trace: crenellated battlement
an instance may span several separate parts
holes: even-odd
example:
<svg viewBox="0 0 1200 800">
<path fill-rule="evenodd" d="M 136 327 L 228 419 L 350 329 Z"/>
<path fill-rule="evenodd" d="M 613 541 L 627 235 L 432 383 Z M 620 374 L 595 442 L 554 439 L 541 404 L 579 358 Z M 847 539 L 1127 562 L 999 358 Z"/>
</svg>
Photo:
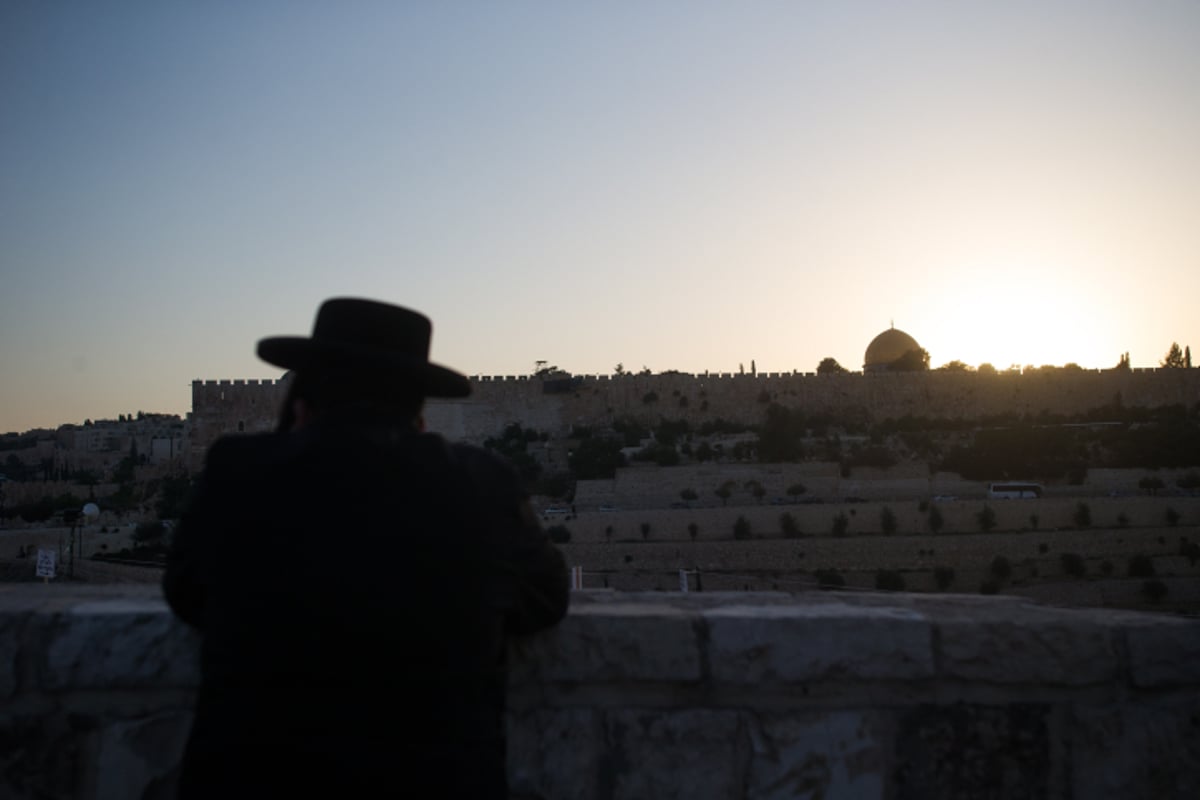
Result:
<svg viewBox="0 0 1200 800">
<path fill-rule="evenodd" d="M 655 425 L 660 419 L 681 419 L 697 425 L 719 418 L 732 422 L 758 424 L 768 403 L 815 413 L 850 414 L 866 422 L 907 416 L 966 420 L 1003 415 L 1078 414 L 1107 406 L 1152 407 L 1200 403 L 1200 369 L 1145 368 L 1129 370 L 1062 368 L 988 373 L 950 371 L 816 374 L 811 372 L 719 373 L 680 373 L 557 376 L 546 379 L 528 375 L 472 375 L 472 395 L 461 399 L 428 401 L 425 414 L 430 428 L 453 438 L 481 442 L 513 421 L 561 437 L 575 425 L 604 426 L 623 416 Z M 193 448 L 201 453 L 217 436 L 228 433 L 270 429 L 277 416 L 288 383 L 286 378 L 275 380 L 198 380 L 193 382 Z"/>
</svg>

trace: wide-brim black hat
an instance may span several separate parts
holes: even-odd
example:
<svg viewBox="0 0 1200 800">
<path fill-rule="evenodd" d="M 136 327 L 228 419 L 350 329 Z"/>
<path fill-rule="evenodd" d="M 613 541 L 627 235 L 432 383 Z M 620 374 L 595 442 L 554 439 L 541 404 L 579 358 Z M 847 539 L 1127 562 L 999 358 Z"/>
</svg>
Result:
<svg viewBox="0 0 1200 800">
<path fill-rule="evenodd" d="M 413 387 L 426 397 L 463 397 L 470 394 L 471 388 L 467 378 L 458 372 L 430 362 L 428 358 L 432 329 L 431 321 L 419 312 L 386 303 L 357 298 L 336 298 L 325 301 L 318 310 L 311 337 L 282 336 L 265 338 L 258 342 L 257 355 L 273 365 L 296 371 L 377 370 L 382 378 L 410 380 Z"/>
</svg>

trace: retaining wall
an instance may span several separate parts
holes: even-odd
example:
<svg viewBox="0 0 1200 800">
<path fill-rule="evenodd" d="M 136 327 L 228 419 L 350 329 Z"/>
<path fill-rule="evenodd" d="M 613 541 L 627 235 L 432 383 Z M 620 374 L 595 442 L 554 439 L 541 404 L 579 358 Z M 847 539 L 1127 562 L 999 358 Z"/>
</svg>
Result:
<svg viewBox="0 0 1200 800">
<path fill-rule="evenodd" d="M 510 776 L 514 789 L 552 800 L 816 798 L 1195 798 L 1200 789 L 1200 620 L 1125 612 L 1057 610 L 1010 598 L 743 594 L 626 594 L 581 591 L 560 628 L 514 646 L 510 684 Z M 0 593 L 0 797 L 153 798 L 169 796 L 190 720 L 197 640 L 170 616 L 154 587 L 7 586 Z"/>
</svg>

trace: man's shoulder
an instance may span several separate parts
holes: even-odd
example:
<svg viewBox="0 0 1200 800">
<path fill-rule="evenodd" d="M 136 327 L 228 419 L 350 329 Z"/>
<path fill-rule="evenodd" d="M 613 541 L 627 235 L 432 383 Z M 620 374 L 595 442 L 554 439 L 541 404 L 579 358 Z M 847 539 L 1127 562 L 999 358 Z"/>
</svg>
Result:
<svg viewBox="0 0 1200 800">
<path fill-rule="evenodd" d="M 482 488 L 497 490 L 512 494 L 524 494 L 520 478 L 515 468 L 507 459 L 487 449 L 461 442 L 447 444 L 448 451 L 453 461 L 461 466 L 474 483 Z"/>
<path fill-rule="evenodd" d="M 284 460 L 294 451 L 295 444 L 288 435 L 280 433 L 264 433 L 221 437 L 215 441 L 208 451 L 206 465 L 207 470 L 225 470 L 232 469 L 243 470 L 260 468 Z"/>
</svg>

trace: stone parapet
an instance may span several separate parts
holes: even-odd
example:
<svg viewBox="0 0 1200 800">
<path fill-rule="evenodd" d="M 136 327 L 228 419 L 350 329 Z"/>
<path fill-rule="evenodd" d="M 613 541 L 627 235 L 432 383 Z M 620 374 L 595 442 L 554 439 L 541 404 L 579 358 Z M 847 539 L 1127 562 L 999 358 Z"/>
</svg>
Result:
<svg viewBox="0 0 1200 800">
<path fill-rule="evenodd" d="M 863 594 L 617 593 L 576 592 L 570 614 L 558 629 L 514 644 L 511 655 L 509 772 L 514 789 L 550 800 L 636 798 L 1108 798 L 1195 798 L 1200 785 L 1200 620 L 1161 615 L 1049 608 L 1013 598 Z M 196 636 L 173 619 L 154 586 L 91 587 L 12 585 L 0 588 L 0 797 L 108 798 L 169 796 L 190 721 L 190 706 L 196 681 Z"/>
</svg>

